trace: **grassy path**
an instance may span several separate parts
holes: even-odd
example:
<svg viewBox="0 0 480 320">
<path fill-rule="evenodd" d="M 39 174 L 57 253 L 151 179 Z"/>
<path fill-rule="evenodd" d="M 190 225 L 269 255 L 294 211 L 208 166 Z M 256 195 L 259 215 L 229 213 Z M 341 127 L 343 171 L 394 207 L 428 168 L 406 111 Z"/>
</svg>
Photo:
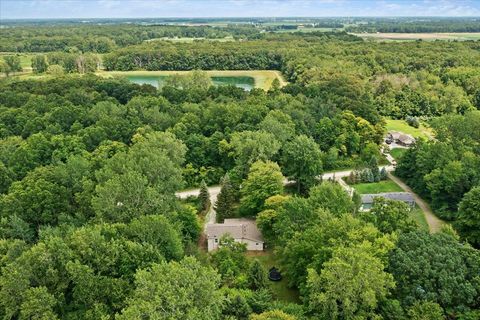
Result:
<svg viewBox="0 0 480 320">
<path fill-rule="evenodd" d="M 420 197 L 408 186 L 401 180 L 393 175 L 388 173 L 389 178 L 399 185 L 403 190 L 412 194 L 417 204 L 423 212 L 429 227 L 430 233 L 434 233 L 438 232 L 445 223 L 445 222 L 436 217 L 431 209 L 427 203 Z"/>
</svg>

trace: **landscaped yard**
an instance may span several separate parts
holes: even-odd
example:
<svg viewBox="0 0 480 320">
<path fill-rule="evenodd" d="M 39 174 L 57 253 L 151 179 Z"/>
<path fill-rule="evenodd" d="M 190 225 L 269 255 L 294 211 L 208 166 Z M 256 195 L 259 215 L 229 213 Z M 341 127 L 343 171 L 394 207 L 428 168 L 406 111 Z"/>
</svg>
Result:
<svg viewBox="0 0 480 320">
<path fill-rule="evenodd" d="M 284 278 L 280 281 L 275 282 L 269 280 L 270 286 L 273 293 L 276 298 L 283 301 L 296 303 L 300 303 L 299 296 L 299 292 L 294 289 L 288 288 L 287 283 L 287 279 Z M 272 250 L 266 250 L 268 251 L 259 252 L 251 251 L 247 253 L 247 258 L 250 260 L 258 259 L 267 272 L 270 268 L 275 267 L 279 268 L 280 266 L 276 257 Z"/>
<path fill-rule="evenodd" d="M 369 183 L 365 183 L 355 184 L 351 186 L 360 194 L 370 194 L 390 192 L 402 192 L 403 190 L 396 183 L 389 179 L 388 180 L 377 182 Z"/>
<path fill-rule="evenodd" d="M 396 131 L 401 132 L 412 135 L 412 136 L 416 138 L 421 137 L 427 139 L 431 138 L 433 135 L 432 129 L 425 127 L 422 123 L 419 128 L 415 128 L 407 124 L 406 121 L 402 120 L 397 120 L 387 119 L 386 122 L 386 127 L 387 131 Z"/>
</svg>

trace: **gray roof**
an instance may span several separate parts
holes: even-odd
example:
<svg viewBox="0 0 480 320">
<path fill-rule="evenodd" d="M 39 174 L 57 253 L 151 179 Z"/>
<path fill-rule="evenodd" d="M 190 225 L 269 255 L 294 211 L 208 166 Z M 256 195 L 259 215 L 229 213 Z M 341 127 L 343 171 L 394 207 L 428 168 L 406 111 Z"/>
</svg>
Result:
<svg viewBox="0 0 480 320">
<path fill-rule="evenodd" d="M 255 221 L 248 219 L 243 218 L 239 219 L 225 219 L 223 224 L 208 224 L 206 229 L 207 235 L 209 239 L 216 238 L 221 238 L 225 234 L 229 234 L 235 239 L 247 239 L 259 242 L 263 242 L 263 238 L 261 233 L 257 227 Z"/>
<path fill-rule="evenodd" d="M 382 197 L 388 199 L 395 200 L 412 203 L 416 201 L 415 200 L 412 194 L 408 192 L 392 192 L 388 193 L 368 194 L 362 194 L 361 196 L 361 200 L 363 204 L 368 203 L 373 203 L 375 198 L 378 197 Z"/>
</svg>

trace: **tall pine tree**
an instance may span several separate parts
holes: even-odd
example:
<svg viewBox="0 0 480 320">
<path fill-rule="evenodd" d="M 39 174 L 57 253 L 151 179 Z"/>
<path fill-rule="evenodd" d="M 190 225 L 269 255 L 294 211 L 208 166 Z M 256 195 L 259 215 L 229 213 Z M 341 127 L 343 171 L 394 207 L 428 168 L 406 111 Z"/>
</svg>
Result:
<svg viewBox="0 0 480 320">
<path fill-rule="evenodd" d="M 200 211 L 204 212 L 208 210 L 211 204 L 210 199 L 210 195 L 206 184 L 204 180 L 202 180 L 199 195 L 199 207 Z"/>
<path fill-rule="evenodd" d="M 217 200 L 215 204 L 215 208 L 217 215 L 217 222 L 223 222 L 227 218 L 233 217 L 234 211 L 233 206 L 235 199 L 234 188 L 227 173 L 222 180 L 220 193 L 218 195 Z"/>
<path fill-rule="evenodd" d="M 254 290 L 258 290 L 262 289 L 267 288 L 268 284 L 267 283 L 267 273 L 266 271 L 257 259 L 255 259 L 251 265 L 250 268 L 248 276 L 248 281 L 250 289 Z"/>
</svg>

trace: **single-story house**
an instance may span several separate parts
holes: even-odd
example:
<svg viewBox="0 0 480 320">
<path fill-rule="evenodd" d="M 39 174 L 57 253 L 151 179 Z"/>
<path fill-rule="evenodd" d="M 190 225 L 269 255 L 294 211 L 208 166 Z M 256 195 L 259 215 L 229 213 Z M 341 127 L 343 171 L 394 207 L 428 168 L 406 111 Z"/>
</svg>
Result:
<svg viewBox="0 0 480 320">
<path fill-rule="evenodd" d="M 415 200 L 412 194 L 408 192 L 388 192 L 390 193 L 367 194 L 361 194 L 361 202 L 362 202 L 360 210 L 363 211 L 368 211 L 373 207 L 374 199 L 378 197 L 382 197 L 388 199 L 400 201 L 407 203 L 411 207 L 415 207 Z"/>
<path fill-rule="evenodd" d="M 252 251 L 262 251 L 264 248 L 264 241 L 261 233 L 257 227 L 255 220 L 242 218 L 238 219 L 225 219 L 224 223 L 208 224 L 206 229 L 208 245 L 208 252 L 218 248 L 220 239 L 224 235 L 228 234 L 237 242 L 245 243 L 247 246 L 247 250 Z"/>
<path fill-rule="evenodd" d="M 412 146 L 415 142 L 415 138 L 413 136 L 399 132 L 395 131 L 389 131 L 385 140 L 388 144 L 389 144 L 393 142 L 399 145 L 403 146 L 408 147 Z"/>
</svg>

